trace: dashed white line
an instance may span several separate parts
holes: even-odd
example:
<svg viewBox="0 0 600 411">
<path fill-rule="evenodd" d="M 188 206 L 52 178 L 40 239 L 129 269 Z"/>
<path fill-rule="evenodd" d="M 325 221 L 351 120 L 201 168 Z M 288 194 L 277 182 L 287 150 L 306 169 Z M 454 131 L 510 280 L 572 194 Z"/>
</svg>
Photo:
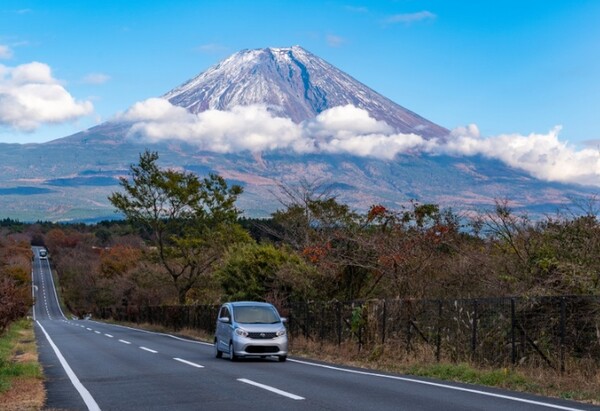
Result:
<svg viewBox="0 0 600 411">
<path fill-rule="evenodd" d="M 113 338 L 113 335 L 109 334 L 104 333 L 106 334 L 104 334 L 106 337 Z"/>
<path fill-rule="evenodd" d="M 172 358 L 175 360 L 188 365 L 198 368 L 204 368 L 204 366 L 179 358 Z"/>
<path fill-rule="evenodd" d="M 266 390 L 283 396 L 291 399 L 298 400 L 304 400 L 305 398 L 285 391 L 266 385 L 249 380 L 244 378 L 241 378 L 236 380 L 251 385 L 261 388 Z"/>
<path fill-rule="evenodd" d="M 125 344 L 131 344 L 131 342 L 125 340 L 119 339 L 118 341 Z"/>
<path fill-rule="evenodd" d="M 139 348 L 146 351 L 153 353 L 158 353 L 158 351 L 153 350 L 146 347 L 140 346 Z"/>
<path fill-rule="evenodd" d="M 86 330 L 92 331 L 92 329 L 88 327 L 86 327 Z"/>
<path fill-rule="evenodd" d="M 97 334 L 101 334 L 101 332 L 99 331 L 93 331 Z"/>
</svg>

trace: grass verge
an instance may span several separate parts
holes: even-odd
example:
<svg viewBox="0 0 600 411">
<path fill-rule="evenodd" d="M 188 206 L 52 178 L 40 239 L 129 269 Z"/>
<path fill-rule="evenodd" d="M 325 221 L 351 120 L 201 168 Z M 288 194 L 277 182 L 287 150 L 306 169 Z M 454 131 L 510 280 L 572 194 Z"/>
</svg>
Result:
<svg viewBox="0 0 600 411">
<path fill-rule="evenodd" d="M 424 360 L 417 355 L 407 355 L 405 351 L 388 347 L 376 346 L 370 350 L 358 350 L 356 344 L 323 344 L 296 338 L 293 342 L 293 354 L 335 363 L 376 370 L 423 377 L 434 378 L 440 380 L 487 386 L 577 401 L 590 404 L 600 405 L 600 370 L 584 362 L 567 366 L 569 372 L 562 374 L 543 365 L 496 368 L 465 363 L 435 362 Z"/>
<path fill-rule="evenodd" d="M 45 401 L 45 393 L 41 367 L 38 360 L 32 321 L 23 319 L 12 324 L 0 338 L 0 410 L 41 410 Z"/>
</svg>

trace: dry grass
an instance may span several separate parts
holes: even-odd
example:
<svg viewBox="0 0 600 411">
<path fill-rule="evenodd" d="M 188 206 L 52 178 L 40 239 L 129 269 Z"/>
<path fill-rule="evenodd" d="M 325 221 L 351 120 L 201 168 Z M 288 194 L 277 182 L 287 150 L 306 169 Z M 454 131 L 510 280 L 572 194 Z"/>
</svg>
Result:
<svg viewBox="0 0 600 411">
<path fill-rule="evenodd" d="M 296 337 L 290 345 L 294 355 L 335 363 L 376 370 L 434 378 L 443 380 L 491 386 L 524 392 L 600 405 L 600 369 L 592 362 L 581 361 L 567 363 L 566 369 L 570 371 L 563 374 L 544 365 L 495 368 L 463 363 L 456 364 L 446 361 L 432 362 L 433 354 L 425 348 L 422 352 L 414 348 L 409 355 L 404 349 L 378 345 L 372 348 L 359 350 L 356 343 L 326 344 Z"/>
<path fill-rule="evenodd" d="M 24 320 L 13 324 L 10 328 L 0 339 L 0 409 L 9 411 L 41 410 L 46 398 L 41 369 L 38 359 L 32 322 Z"/>
</svg>

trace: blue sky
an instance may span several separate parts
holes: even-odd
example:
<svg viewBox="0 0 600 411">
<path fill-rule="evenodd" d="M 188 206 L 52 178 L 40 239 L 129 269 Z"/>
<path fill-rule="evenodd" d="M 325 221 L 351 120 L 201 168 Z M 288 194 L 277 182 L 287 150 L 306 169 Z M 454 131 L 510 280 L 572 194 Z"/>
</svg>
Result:
<svg viewBox="0 0 600 411">
<path fill-rule="evenodd" d="M 600 1 L 525 0 L 513 1 L 419 1 L 415 0 L 379 1 L 176 1 L 3 0 L 0 6 L 0 142 L 42 142 L 72 134 L 127 110 L 135 103 L 164 93 L 237 51 L 248 48 L 302 46 L 401 105 L 449 129 L 476 123 L 482 137 L 514 134 L 547 133 L 556 126 L 562 126 L 557 138 L 577 149 L 599 146 L 600 142 Z M 7 73 L 35 61 L 44 66 L 28 66 L 30 75 L 44 77 L 65 104 L 65 113 L 49 113 L 29 121 L 1 102 L 7 91 L 20 93 Z"/>
</svg>

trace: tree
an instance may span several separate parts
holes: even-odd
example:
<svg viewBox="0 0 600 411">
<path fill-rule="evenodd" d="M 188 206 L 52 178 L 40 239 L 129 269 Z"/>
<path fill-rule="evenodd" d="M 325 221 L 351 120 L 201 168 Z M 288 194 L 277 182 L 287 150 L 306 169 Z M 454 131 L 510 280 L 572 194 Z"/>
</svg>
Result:
<svg viewBox="0 0 600 411">
<path fill-rule="evenodd" d="M 266 300 L 279 305 L 290 300 L 306 300 L 315 296 L 319 288 L 317 284 L 319 277 L 317 271 L 304 262 L 302 258 L 290 250 L 284 247 L 278 248 L 271 244 L 244 243 L 231 247 L 225 255 L 216 275 L 225 293 L 226 298 L 232 300 Z"/>
<path fill-rule="evenodd" d="M 130 180 L 121 176 L 120 183 L 125 192 L 112 194 L 109 198 L 110 202 L 132 222 L 143 226 L 149 231 L 156 250 L 154 255 L 169 275 L 177 291 L 179 303 L 185 304 L 187 292 L 194 287 L 205 274 L 211 272 L 213 264 L 218 260 L 228 245 L 234 242 L 248 240 L 248 235 L 236 223 L 239 212 L 235 205 L 236 200 L 242 192 L 242 187 L 235 185 L 229 187 L 222 176 L 211 174 L 201 180 L 195 174 L 169 169 L 160 169 L 157 163 L 159 158 L 158 153 L 147 151 L 140 155 L 139 164 L 130 166 Z"/>
<path fill-rule="evenodd" d="M 18 320 L 26 315 L 32 305 L 30 276 L 31 268 L 31 249 L 28 243 L 21 241 L 14 241 L 8 238 L 4 238 L 4 234 L 0 231 L 0 336 L 11 322 Z"/>
</svg>

